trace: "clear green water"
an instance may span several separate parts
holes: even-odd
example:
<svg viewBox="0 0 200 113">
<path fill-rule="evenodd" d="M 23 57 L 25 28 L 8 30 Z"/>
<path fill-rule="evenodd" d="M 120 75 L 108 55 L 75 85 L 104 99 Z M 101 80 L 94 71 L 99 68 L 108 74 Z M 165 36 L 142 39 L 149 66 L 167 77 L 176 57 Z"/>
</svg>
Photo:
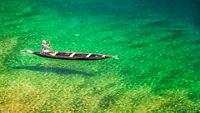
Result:
<svg viewBox="0 0 200 113">
<path fill-rule="evenodd" d="M 0 18 L 0 112 L 45 112 L 73 112 L 77 113 L 88 112 L 113 112 L 135 113 L 160 112 L 195 113 L 200 112 L 200 36 L 199 28 L 200 26 L 198 7 L 198 1 L 167 2 L 159 2 L 155 0 L 116 1 L 112 0 L 110 2 L 89 0 L 85 1 L 57 0 L 50 1 L 38 0 L 24 0 L 20 1 L 14 0 L 8 1 L 1 1 Z M 26 49 L 39 50 L 43 39 L 51 41 L 54 51 L 70 51 L 109 54 L 112 55 L 118 55 L 120 59 L 111 59 L 99 61 L 63 61 L 52 59 L 48 59 L 32 55 L 25 54 L 20 51 Z"/>
</svg>

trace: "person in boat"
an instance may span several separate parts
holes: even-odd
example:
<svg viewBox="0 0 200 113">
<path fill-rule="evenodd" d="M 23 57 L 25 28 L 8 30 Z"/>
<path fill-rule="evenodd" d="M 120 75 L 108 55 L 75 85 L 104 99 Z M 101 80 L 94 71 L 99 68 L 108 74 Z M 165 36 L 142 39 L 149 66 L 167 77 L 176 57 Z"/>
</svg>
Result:
<svg viewBox="0 0 200 113">
<path fill-rule="evenodd" d="M 50 48 L 50 43 L 47 43 L 44 39 L 42 42 L 41 49 L 41 53 L 44 53 L 49 52 L 48 48 Z"/>
</svg>

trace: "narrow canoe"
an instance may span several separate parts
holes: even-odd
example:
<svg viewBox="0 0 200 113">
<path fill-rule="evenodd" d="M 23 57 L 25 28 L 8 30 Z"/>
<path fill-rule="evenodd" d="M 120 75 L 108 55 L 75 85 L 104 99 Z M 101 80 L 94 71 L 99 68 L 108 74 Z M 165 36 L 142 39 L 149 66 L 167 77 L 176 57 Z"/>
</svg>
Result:
<svg viewBox="0 0 200 113">
<path fill-rule="evenodd" d="M 84 53 L 68 52 L 45 52 L 45 53 L 30 51 L 32 50 L 27 50 L 28 53 L 30 53 L 43 57 L 58 59 L 67 60 L 101 60 L 105 59 L 114 57 L 113 56 L 105 55 L 94 54 L 88 53 L 90 54 Z"/>
</svg>

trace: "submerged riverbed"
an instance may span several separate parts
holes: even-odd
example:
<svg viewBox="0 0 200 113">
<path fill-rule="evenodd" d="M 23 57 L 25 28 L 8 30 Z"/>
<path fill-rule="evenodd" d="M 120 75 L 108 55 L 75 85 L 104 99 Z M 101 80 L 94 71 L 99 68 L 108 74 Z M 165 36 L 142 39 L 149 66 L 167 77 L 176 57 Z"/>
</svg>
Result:
<svg viewBox="0 0 200 113">
<path fill-rule="evenodd" d="M 0 17 L 0 99 L 0 111 L 3 112 L 85 112 L 132 112 L 136 113 L 157 112 L 190 112 L 195 113 L 200 112 L 200 47 L 199 14 L 197 9 L 199 4 L 197 0 L 187 2 L 188 6 L 178 2 L 169 3 L 159 2 L 156 0 L 128 1 L 112 0 L 108 2 L 91 0 L 83 1 L 59 0 L 48 1 L 40 0 L 23 0 L 21 1 L 13 0 L 1 2 Z M 57 51 L 96 53 L 113 55 L 117 55 L 120 59 L 110 59 L 99 61 L 68 61 L 44 58 L 24 53 L 21 51 L 28 49 L 36 51 L 40 51 L 41 41 L 45 39 L 50 41 L 52 46 L 52 50 Z"/>
</svg>

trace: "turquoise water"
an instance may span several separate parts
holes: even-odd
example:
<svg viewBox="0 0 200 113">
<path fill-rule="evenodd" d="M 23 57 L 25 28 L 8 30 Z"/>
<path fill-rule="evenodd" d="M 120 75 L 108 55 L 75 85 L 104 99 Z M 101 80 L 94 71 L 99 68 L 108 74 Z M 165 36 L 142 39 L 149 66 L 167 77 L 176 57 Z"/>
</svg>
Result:
<svg viewBox="0 0 200 113">
<path fill-rule="evenodd" d="M 23 0 L 21 1 L 13 0 L 1 2 L 0 17 L 1 24 L 0 33 L 0 106 L 1 112 L 77 112 L 132 112 L 136 113 L 157 112 L 188 112 L 195 113 L 200 112 L 200 88 L 199 84 L 200 74 L 200 34 L 199 30 L 200 24 L 200 18 L 198 8 L 200 3 L 196 0 L 188 1 L 178 1 L 169 0 L 164 2 L 153 0 L 137 0 L 133 1 L 129 0 L 121 1 L 120 0 L 102 1 L 89 0 L 85 1 L 57 0 L 48 1 L 40 0 Z M 42 39 L 50 41 L 52 46 L 52 51 L 57 51 L 95 53 L 113 55 L 117 55 L 120 59 L 110 59 L 99 61 L 69 61 L 43 58 L 21 52 L 28 49 L 39 52 Z"/>
</svg>

